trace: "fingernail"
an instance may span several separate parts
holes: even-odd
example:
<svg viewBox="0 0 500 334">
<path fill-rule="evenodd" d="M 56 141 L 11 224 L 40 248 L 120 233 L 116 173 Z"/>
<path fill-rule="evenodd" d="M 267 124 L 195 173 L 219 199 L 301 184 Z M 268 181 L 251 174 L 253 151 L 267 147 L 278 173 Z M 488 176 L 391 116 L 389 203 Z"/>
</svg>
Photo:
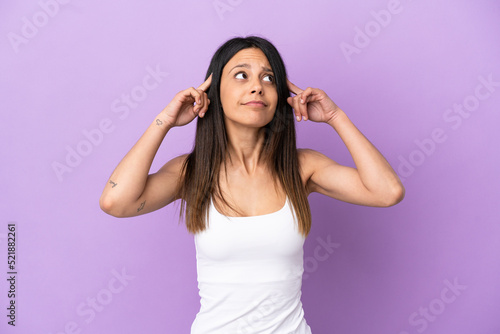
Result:
<svg viewBox="0 0 500 334">
<path fill-rule="evenodd" d="M 300 121 L 300 116 L 296 116 L 297 121 Z"/>
<path fill-rule="evenodd" d="M 201 117 L 203 117 L 205 113 L 201 113 L 200 116 Z"/>
</svg>

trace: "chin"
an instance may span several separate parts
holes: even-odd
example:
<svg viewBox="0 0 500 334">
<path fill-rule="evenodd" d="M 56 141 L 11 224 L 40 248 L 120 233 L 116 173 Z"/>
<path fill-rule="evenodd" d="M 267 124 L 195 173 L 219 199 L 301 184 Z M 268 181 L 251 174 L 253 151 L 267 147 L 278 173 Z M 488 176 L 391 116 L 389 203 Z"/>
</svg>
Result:
<svg viewBox="0 0 500 334">
<path fill-rule="evenodd" d="M 273 117 L 262 117 L 258 116 L 256 117 L 235 118 L 231 118 L 225 117 L 226 123 L 227 125 L 227 121 L 245 126 L 252 127 L 263 127 L 271 122 Z"/>
</svg>

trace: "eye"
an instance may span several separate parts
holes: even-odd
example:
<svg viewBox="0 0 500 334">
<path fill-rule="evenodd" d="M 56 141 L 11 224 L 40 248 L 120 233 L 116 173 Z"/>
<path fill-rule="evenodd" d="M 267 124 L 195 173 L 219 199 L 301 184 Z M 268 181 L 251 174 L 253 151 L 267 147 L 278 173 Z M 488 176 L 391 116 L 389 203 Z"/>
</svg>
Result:
<svg viewBox="0 0 500 334">
<path fill-rule="evenodd" d="M 273 82 L 274 82 L 274 76 L 270 75 L 266 75 L 265 77 L 269 77 L 271 79 L 268 81 Z"/>
<path fill-rule="evenodd" d="M 246 78 L 246 73 L 242 72 L 240 72 L 236 74 L 235 77 L 235 78 L 239 78 L 238 77 L 240 74 L 245 76 Z"/>
</svg>

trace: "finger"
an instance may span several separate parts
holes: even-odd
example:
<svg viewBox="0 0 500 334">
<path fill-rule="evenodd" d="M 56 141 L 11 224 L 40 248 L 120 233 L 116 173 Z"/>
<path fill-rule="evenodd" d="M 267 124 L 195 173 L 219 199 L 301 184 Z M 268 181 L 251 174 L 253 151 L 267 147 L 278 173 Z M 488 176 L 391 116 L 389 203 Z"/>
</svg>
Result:
<svg viewBox="0 0 500 334">
<path fill-rule="evenodd" d="M 196 90 L 200 93 L 200 102 L 197 106 L 197 110 L 198 114 L 202 113 L 204 108 L 205 108 L 207 103 L 206 100 L 206 93 L 199 89 Z"/>
<path fill-rule="evenodd" d="M 206 93 L 204 93 L 202 94 L 203 98 L 203 106 L 199 114 L 201 118 L 202 117 L 203 117 L 208 109 L 209 105 L 209 101 L 208 97 Z"/>
<path fill-rule="evenodd" d="M 308 120 L 307 103 L 314 101 L 317 95 L 314 88 L 309 87 L 299 95 L 301 95 L 300 104 L 301 102 L 301 112 L 303 116 L 305 121 L 307 121 Z"/>
<path fill-rule="evenodd" d="M 301 95 L 300 103 L 305 104 L 310 101 L 308 99 L 313 93 L 313 89 L 310 87 L 307 88 L 307 89 L 303 91 L 300 95 Z"/>
<path fill-rule="evenodd" d="M 303 116 L 305 112 L 304 111 L 305 106 L 303 104 L 302 105 L 300 101 L 302 98 L 302 93 L 300 93 L 297 97 L 297 107 L 299 119 L 297 120 L 299 121 L 303 120 Z"/>
<path fill-rule="evenodd" d="M 293 109 L 296 120 L 299 121 L 301 120 L 300 104 L 299 102 L 300 96 L 295 96 L 293 97 L 288 97 L 287 100 L 292 107 Z"/>
<path fill-rule="evenodd" d="M 287 77 L 287 85 L 289 90 L 293 93 L 297 95 L 301 93 L 302 91 L 301 89 L 289 81 Z"/>
<path fill-rule="evenodd" d="M 308 118 L 307 107 L 307 103 L 310 102 L 311 102 L 311 100 L 314 96 L 314 90 L 310 87 L 309 87 L 299 95 L 301 95 L 300 101 L 301 107 L 301 114 L 303 115 L 305 122 Z"/>
<path fill-rule="evenodd" d="M 312 89 L 308 88 L 304 91 L 303 91 L 295 97 L 297 99 L 297 103 L 298 107 L 297 108 L 299 113 L 299 117 L 304 120 L 307 120 L 307 98 L 309 97 L 308 93 L 309 95 Z"/>
<path fill-rule="evenodd" d="M 207 90 L 211 83 L 212 78 L 212 74 L 210 74 L 210 76 L 197 88 L 202 90 L 205 91 Z"/>
<path fill-rule="evenodd" d="M 202 99 L 201 92 L 197 90 L 192 87 L 190 87 L 189 90 L 189 92 L 191 96 L 196 104 L 196 105 L 193 106 L 193 111 L 197 113 L 202 105 Z"/>
<path fill-rule="evenodd" d="M 301 119 L 306 120 L 307 118 L 307 104 L 305 103 L 306 99 L 304 92 L 304 91 L 299 94 L 300 98 L 299 96 L 297 103 L 299 104 L 299 110 Z"/>
<path fill-rule="evenodd" d="M 318 92 L 317 90 L 313 90 L 309 96 L 308 94 L 306 101 L 304 102 L 308 103 L 312 102 L 319 101 L 321 100 L 321 96 Z"/>
</svg>

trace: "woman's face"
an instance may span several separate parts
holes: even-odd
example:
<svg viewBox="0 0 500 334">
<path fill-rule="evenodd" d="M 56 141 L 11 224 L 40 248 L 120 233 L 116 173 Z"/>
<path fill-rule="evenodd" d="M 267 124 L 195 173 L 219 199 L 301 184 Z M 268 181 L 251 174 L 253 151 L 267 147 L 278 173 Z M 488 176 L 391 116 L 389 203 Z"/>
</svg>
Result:
<svg viewBox="0 0 500 334">
<path fill-rule="evenodd" d="M 229 120 L 238 123 L 252 126 L 261 127 L 269 123 L 272 119 L 276 110 L 278 98 L 274 76 L 267 58 L 260 48 L 247 48 L 236 53 L 225 66 L 222 73 L 220 87 L 220 96 L 226 122 Z M 261 104 L 255 103 L 251 103 L 251 101 L 261 101 Z"/>
</svg>

